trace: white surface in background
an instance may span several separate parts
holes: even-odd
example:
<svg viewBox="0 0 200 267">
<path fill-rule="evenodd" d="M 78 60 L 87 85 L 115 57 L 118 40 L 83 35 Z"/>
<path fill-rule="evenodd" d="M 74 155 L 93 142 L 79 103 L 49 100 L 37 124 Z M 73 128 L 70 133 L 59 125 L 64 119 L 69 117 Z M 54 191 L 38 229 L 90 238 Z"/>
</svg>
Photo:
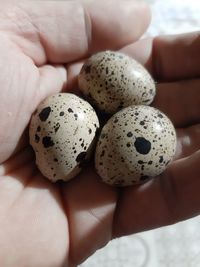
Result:
<svg viewBox="0 0 200 267">
<path fill-rule="evenodd" d="M 192 219 L 175 225 L 162 228 L 114 240 L 111 242 L 104 248 L 96 252 L 96 254 L 88 259 L 81 267 L 154 267 L 200 267 L 200 233 L 199 229 L 200 225 L 200 216 Z"/>
<path fill-rule="evenodd" d="M 182 33 L 190 31 L 195 31 L 200 30 L 200 0 L 154 0 L 146 1 L 151 3 L 152 11 L 152 22 L 148 31 L 148 35 L 154 36 L 160 34 L 171 34 Z"/>
<path fill-rule="evenodd" d="M 192 219 L 175 225 L 162 228 L 139 234 L 121 238 L 110 242 L 106 247 L 98 251 L 84 263 L 79 266 L 84 267 L 200 267 L 200 216 Z M 168 34 L 181 33 L 191 31 L 200 30 L 200 0 L 154 0 L 151 1 L 153 15 L 152 22 L 147 34 L 149 36 L 154 36 L 160 34 Z"/>
</svg>

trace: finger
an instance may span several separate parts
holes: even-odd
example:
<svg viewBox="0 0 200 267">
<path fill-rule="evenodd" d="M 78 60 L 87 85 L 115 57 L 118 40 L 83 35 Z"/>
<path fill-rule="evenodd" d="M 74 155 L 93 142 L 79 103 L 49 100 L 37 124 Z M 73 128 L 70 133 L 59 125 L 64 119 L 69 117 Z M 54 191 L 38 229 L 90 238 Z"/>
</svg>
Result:
<svg viewBox="0 0 200 267">
<path fill-rule="evenodd" d="M 200 212 L 200 200 L 199 196 L 200 180 L 200 150 L 188 158 L 185 158 L 174 162 L 163 175 L 140 186 L 128 188 L 124 190 L 118 203 L 119 203 L 116 211 L 114 231 L 113 236 L 120 236 L 159 227 L 166 225 L 172 224 L 185 219 L 198 215 Z"/>
<path fill-rule="evenodd" d="M 78 94 L 80 93 L 79 87 L 78 84 L 78 76 L 84 63 L 84 60 L 81 60 L 71 64 L 67 64 L 66 68 L 67 70 L 68 77 L 67 84 L 67 90 L 72 91 Z"/>
<path fill-rule="evenodd" d="M 184 78 L 190 78 L 199 74 L 200 60 L 199 56 L 197 52 L 197 46 L 200 50 L 200 44 L 198 33 L 193 33 L 178 36 L 163 36 L 153 41 L 152 39 L 144 39 L 126 47 L 122 51 L 135 58 L 147 67 L 154 77 L 160 80 L 169 80 L 178 79 L 182 81 L 159 83 L 157 86 L 157 93 L 153 105 L 167 114 L 176 126 L 177 127 L 182 127 L 191 125 L 195 123 L 199 123 L 200 119 L 199 103 L 200 103 L 200 79 L 194 79 L 183 82 Z M 189 70 L 187 69 L 189 58 L 191 62 Z M 178 73 L 173 69 L 177 68 Z M 157 67 L 160 63 L 161 67 Z M 178 48 L 180 45 L 180 51 Z M 182 56 L 180 53 L 181 50 Z"/>
<path fill-rule="evenodd" d="M 181 81 L 177 82 L 165 83 L 161 83 L 157 85 L 157 91 L 155 99 L 152 105 L 159 109 L 168 115 L 176 127 L 182 127 L 192 125 L 196 123 L 200 123 L 200 111 L 199 107 L 200 99 L 200 79 L 195 80 Z"/>
<path fill-rule="evenodd" d="M 190 33 L 177 35 L 161 36 L 153 38 L 155 39 L 150 38 L 142 40 L 136 43 L 124 47 L 123 51 L 134 57 L 143 63 L 145 63 L 152 74 L 156 80 L 161 81 L 167 81 L 194 78 L 198 77 L 200 74 L 200 59 L 199 55 L 200 45 L 200 32 L 194 32 Z"/>
<path fill-rule="evenodd" d="M 129 43 L 139 38 L 148 26 L 150 19 L 150 12 L 146 4 L 136 1 L 105 0 L 101 1 L 89 1 L 83 5 L 78 1 L 40 1 L 39 3 L 34 1 L 29 2 L 25 1 L 17 6 L 14 11 L 17 18 L 20 17 L 17 26 L 13 25 L 12 31 L 14 30 L 15 34 L 14 39 L 25 53 L 32 57 L 35 63 L 39 65 L 44 64 L 46 61 L 56 63 L 60 63 L 73 61 L 99 50 L 106 49 L 116 49 Z M 10 12 L 10 5 L 8 9 Z"/>
<path fill-rule="evenodd" d="M 198 124 L 187 128 L 177 129 L 177 147 L 176 152 L 175 159 L 178 159 L 190 156 L 191 155 L 195 152 L 199 150 L 200 150 L 200 124 Z"/>
<path fill-rule="evenodd" d="M 106 244 L 110 240 L 112 231 L 113 216 L 115 208 L 117 196 L 116 195 L 116 189 L 110 187 L 98 181 L 97 175 L 91 170 L 87 170 L 78 177 L 70 182 L 64 187 L 62 189 L 64 203 L 66 204 L 66 211 L 68 215 L 70 234 L 70 266 L 76 266 L 92 254 L 98 249 Z"/>
</svg>

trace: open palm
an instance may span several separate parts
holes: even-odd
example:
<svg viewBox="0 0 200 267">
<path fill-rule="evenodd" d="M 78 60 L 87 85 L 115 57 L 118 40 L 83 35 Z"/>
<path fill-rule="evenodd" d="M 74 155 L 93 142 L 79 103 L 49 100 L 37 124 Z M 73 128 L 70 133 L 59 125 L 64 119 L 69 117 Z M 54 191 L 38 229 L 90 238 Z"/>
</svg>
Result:
<svg viewBox="0 0 200 267">
<path fill-rule="evenodd" d="M 90 169 L 77 179 L 77 183 L 61 184 L 52 184 L 37 171 L 34 162 L 34 156 L 28 144 L 27 128 L 31 115 L 41 101 L 49 95 L 73 86 L 75 62 L 95 51 L 107 48 L 116 49 L 139 38 L 144 31 L 149 21 L 149 13 L 147 8 L 133 3 L 126 7 L 120 1 L 117 8 L 113 1 L 102 1 L 98 4 L 91 3 L 83 5 L 76 1 L 58 2 L 51 1 L 29 2 L 25 1 L 17 4 L 1 4 L 0 23 L 0 84 L 1 88 L 0 99 L 0 141 L 1 145 L 0 152 L 0 203 L 0 223 L 1 227 L 0 236 L 0 265 L 4 267 L 11 266 L 27 267 L 36 266 L 74 266 L 111 238 L 111 223 L 116 201 L 116 192 L 97 182 Z M 137 29 L 129 33 L 128 27 L 130 23 L 136 25 Z M 146 19 L 139 21 L 140 15 L 144 15 Z"/>
<path fill-rule="evenodd" d="M 149 40 L 135 42 L 145 30 L 149 21 L 149 12 L 147 8 L 131 1 L 126 6 L 120 1 L 109 0 L 100 3 L 89 1 L 83 5 L 75 1 L 59 2 L 49 1 L 34 3 L 32 1 L 15 4 L 1 4 L 0 23 L 0 83 L 1 87 L 0 98 L 0 204 L 0 248 L 0 266 L 30 267 L 35 266 L 40 267 L 75 266 L 105 244 L 113 237 L 167 224 L 199 213 L 199 198 L 197 191 L 199 184 L 199 167 L 200 157 L 198 152 L 188 158 L 175 161 L 164 175 L 139 187 L 130 188 L 119 191 L 99 182 L 93 169 L 89 168 L 73 180 L 66 184 L 62 183 L 52 184 L 39 173 L 34 163 L 34 156 L 28 144 L 27 128 L 31 115 L 41 101 L 49 95 L 56 92 L 76 89 L 76 76 L 80 68 L 82 59 L 95 51 L 106 49 L 122 49 L 144 63 L 155 74 L 152 62 L 160 62 L 170 58 L 163 49 L 164 45 L 173 60 L 175 41 L 162 38 L 156 42 Z M 182 82 L 181 86 L 175 81 L 184 78 L 198 78 L 200 61 L 195 55 L 189 68 L 182 63 L 180 71 L 169 71 L 170 62 L 161 62 L 162 66 L 156 73 L 157 78 L 163 81 L 158 88 L 158 95 L 154 104 L 167 113 L 178 127 L 186 127 L 178 131 L 179 139 L 177 158 L 182 158 L 196 152 L 200 146 L 198 125 L 188 128 L 192 124 L 197 124 L 200 119 L 199 110 L 196 105 L 199 103 L 198 80 Z M 190 108 L 185 99 L 193 94 L 188 101 L 194 101 L 192 110 L 182 115 L 181 103 Z M 200 46 L 198 35 L 194 35 L 197 40 L 193 45 L 197 52 Z M 174 105 L 179 97 L 181 88 L 185 88 L 184 97 Z M 152 42 L 158 51 L 159 59 L 152 51 Z M 189 82 L 192 89 L 187 91 L 185 87 Z M 187 46 L 182 40 L 183 50 Z M 176 54 L 178 60 L 182 56 Z"/>
</svg>

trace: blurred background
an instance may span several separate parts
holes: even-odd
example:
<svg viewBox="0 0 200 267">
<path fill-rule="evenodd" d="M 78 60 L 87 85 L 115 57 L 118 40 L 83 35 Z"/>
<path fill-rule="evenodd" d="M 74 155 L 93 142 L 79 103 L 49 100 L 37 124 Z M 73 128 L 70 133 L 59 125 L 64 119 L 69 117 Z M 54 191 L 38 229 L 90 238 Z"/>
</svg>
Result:
<svg viewBox="0 0 200 267">
<path fill-rule="evenodd" d="M 170 226 L 126 237 L 111 241 L 106 247 L 98 251 L 79 267 L 200 267 L 200 215 L 198 217 Z M 150 3 L 152 10 L 152 22 L 146 36 L 155 36 L 159 34 L 173 34 L 191 31 L 200 30 L 200 0 L 145 0 Z"/>
</svg>

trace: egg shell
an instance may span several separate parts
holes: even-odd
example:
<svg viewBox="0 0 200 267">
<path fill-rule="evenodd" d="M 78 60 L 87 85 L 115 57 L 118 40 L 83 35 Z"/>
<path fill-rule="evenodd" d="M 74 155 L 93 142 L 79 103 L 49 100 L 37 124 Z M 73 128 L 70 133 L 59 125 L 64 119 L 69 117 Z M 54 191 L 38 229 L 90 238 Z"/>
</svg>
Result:
<svg viewBox="0 0 200 267">
<path fill-rule="evenodd" d="M 36 154 L 36 163 L 42 174 L 53 181 L 62 180 L 66 181 L 71 179 L 79 173 L 84 163 L 90 156 L 94 147 L 96 133 L 99 127 L 99 122 L 96 113 L 89 103 L 73 94 L 67 93 L 59 93 L 51 96 L 45 99 L 38 107 L 36 111 L 33 115 L 30 124 L 29 135 L 30 133 L 30 142 Z"/>
<path fill-rule="evenodd" d="M 155 83 L 148 71 L 139 63 L 127 55 L 118 52 L 108 51 L 104 51 L 93 55 L 86 61 L 82 68 L 78 77 L 79 88 L 92 104 L 93 104 L 99 109 L 107 113 L 115 113 L 125 107 L 132 105 L 149 105 L 153 101 L 156 91 Z"/>
<path fill-rule="evenodd" d="M 103 181 L 111 185 L 126 186 L 143 182 L 149 178 L 161 174 L 172 160 L 176 149 L 176 133 L 173 125 L 167 116 L 158 110 L 152 107 L 139 105 L 141 106 L 131 106 L 124 109 L 115 114 L 111 118 L 103 128 L 99 137 L 96 148 L 95 157 L 95 165 L 97 172 Z"/>
</svg>

